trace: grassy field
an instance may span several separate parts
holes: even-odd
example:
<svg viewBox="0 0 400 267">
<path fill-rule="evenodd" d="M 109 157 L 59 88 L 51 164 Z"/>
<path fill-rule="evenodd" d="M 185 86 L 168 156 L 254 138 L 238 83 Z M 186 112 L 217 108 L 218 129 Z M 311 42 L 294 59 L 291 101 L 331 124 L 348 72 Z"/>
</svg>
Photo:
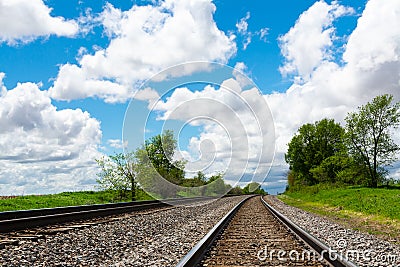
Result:
<svg viewBox="0 0 400 267">
<path fill-rule="evenodd" d="M 340 209 L 344 209 L 371 215 L 380 215 L 388 218 L 400 220 L 400 187 L 382 188 L 348 187 L 333 187 L 329 185 L 317 185 L 304 188 L 296 192 L 287 192 L 285 195 L 297 200 L 301 200 L 299 204 L 301 203 L 304 205 L 315 203 L 331 206 Z"/>
<path fill-rule="evenodd" d="M 83 191 L 79 192 L 66 192 L 57 194 L 45 195 L 35 195 L 19 196 L 11 198 L 0 198 L 0 211 L 23 210 L 32 209 L 47 208 L 82 205 L 99 204 L 108 203 L 130 201 L 130 198 L 120 199 L 122 198 L 117 197 L 116 193 L 111 191 Z M 137 200 L 145 200 L 152 198 L 142 191 L 138 191 L 137 196 Z"/>
<path fill-rule="evenodd" d="M 400 242 L 400 186 L 391 187 L 373 188 L 357 187 L 353 186 L 349 187 L 338 187 L 330 185 L 316 185 L 302 188 L 295 192 L 288 192 L 278 197 L 287 204 L 328 217 L 338 222 L 343 223 L 352 228 L 381 236 L 396 242 Z"/>
</svg>

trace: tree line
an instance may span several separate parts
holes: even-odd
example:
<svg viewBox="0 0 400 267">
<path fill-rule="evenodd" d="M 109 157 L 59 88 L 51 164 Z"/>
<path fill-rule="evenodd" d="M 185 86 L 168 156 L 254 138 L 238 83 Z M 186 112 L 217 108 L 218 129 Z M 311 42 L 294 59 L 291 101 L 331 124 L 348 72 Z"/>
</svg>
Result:
<svg viewBox="0 0 400 267">
<path fill-rule="evenodd" d="M 138 193 L 149 192 L 153 197 L 160 198 L 169 198 L 189 196 L 215 196 L 225 194 L 246 194 L 250 193 L 261 194 L 265 194 L 265 192 L 258 183 L 250 183 L 243 188 L 237 187 L 233 188 L 224 182 L 222 173 L 218 173 L 207 177 L 204 173 L 200 171 L 192 178 L 186 178 L 184 169 L 186 161 L 180 160 L 174 160 L 174 154 L 177 147 L 177 143 L 172 130 L 167 130 L 160 134 L 152 137 L 145 141 L 144 145 L 131 152 L 123 153 L 117 153 L 113 155 L 103 157 L 96 160 L 100 168 L 97 181 L 99 185 L 100 189 L 116 191 L 120 199 L 125 199 L 129 196 L 132 201 L 136 199 Z"/>
<path fill-rule="evenodd" d="M 375 187 L 389 181 L 387 167 L 396 160 L 400 148 L 392 138 L 399 125 L 400 119 L 400 103 L 394 103 L 392 95 L 385 94 L 376 97 L 365 105 L 359 107 L 357 111 L 348 113 L 343 127 L 332 119 L 327 118 L 313 123 L 308 123 L 301 126 L 288 145 L 288 149 L 284 159 L 289 164 L 288 183 L 289 190 L 304 185 L 312 185 L 320 183 L 340 183 Z"/>
</svg>

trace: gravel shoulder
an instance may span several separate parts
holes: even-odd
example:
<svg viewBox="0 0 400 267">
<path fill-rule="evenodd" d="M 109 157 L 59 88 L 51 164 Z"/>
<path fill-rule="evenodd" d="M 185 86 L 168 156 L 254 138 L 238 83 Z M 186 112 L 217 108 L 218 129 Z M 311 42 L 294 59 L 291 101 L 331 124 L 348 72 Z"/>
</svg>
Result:
<svg viewBox="0 0 400 267">
<path fill-rule="evenodd" d="M 170 209 L 146 213 L 133 213 L 121 216 L 119 220 L 95 225 L 87 228 L 74 230 L 40 239 L 36 242 L 28 241 L 16 246 L 8 246 L 0 251 L 0 266 L 7 266 L 175 266 L 184 255 L 231 209 L 245 197 L 240 196 L 224 198 L 213 201 L 208 201 L 204 205 L 181 206 Z"/>
<path fill-rule="evenodd" d="M 389 242 L 378 238 L 372 235 L 346 228 L 346 227 L 321 216 L 304 211 L 295 207 L 289 206 L 278 199 L 274 196 L 265 196 L 266 201 L 295 223 L 326 244 L 332 249 L 338 251 L 340 255 L 346 257 L 351 261 L 360 266 L 400 266 L 400 247 Z"/>
</svg>

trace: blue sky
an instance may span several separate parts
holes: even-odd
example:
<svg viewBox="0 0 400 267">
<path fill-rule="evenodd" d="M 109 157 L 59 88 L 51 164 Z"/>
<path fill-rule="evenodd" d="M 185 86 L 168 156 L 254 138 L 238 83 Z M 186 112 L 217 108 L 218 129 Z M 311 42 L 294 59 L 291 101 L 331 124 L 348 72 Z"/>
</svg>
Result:
<svg viewBox="0 0 400 267">
<path fill-rule="evenodd" d="M 202 154 L 213 153 L 215 166 L 206 170 L 211 173 L 221 168 L 230 168 L 226 156 L 228 152 L 222 128 L 210 122 L 187 123 L 192 109 L 181 115 L 172 111 L 184 102 L 194 101 L 199 98 L 216 99 L 225 106 L 236 102 L 223 102 L 231 96 L 224 95 L 217 85 L 240 86 L 239 96 L 250 94 L 253 87 L 260 91 L 260 103 L 270 111 L 270 115 L 256 114 L 257 119 L 265 120 L 271 115 L 274 133 L 259 139 L 275 144 L 273 161 L 269 150 L 258 175 L 268 191 L 274 193 L 284 191 L 287 166 L 283 159 L 286 145 L 299 126 L 329 116 L 343 123 L 345 115 L 378 94 L 391 93 L 399 101 L 400 77 L 400 32 L 398 28 L 400 4 L 397 0 L 343 1 L 245 1 L 198 0 L 134 1 L 0 0 L 0 171 L 0 195 L 46 193 L 93 188 L 98 170 L 93 159 L 121 150 L 124 144 L 122 140 L 125 113 L 134 93 L 141 90 L 133 101 L 141 106 L 141 111 L 128 109 L 129 118 L 140 118 L 150 113 L 149 128 L 159 128 L 168 121 L 165 114 L 173 114 L 178 126 L 187 125 L 179 139 L 183 157 L 191 161 L 199 157 L 198 149 L 203 143 Z M 192 65 L 193 69 L 175 69 L 180 73 L 168 81 L 159 74 L 153 84 L 148 80 L 158 73 L 173 66 L 194 61 L 208 61 L 226 65 L 224 74 L 218 74 L 202 64 Z M 247 137 L 253 133 L 240 106 L 229 106 L 246 123 L 244 140 L 248 143 L 248 155 L 260 144 Z M 203 75 L 217 84 L 213 86 L 188 84 L 171 88 L 171 84 L 179 84 L 180 79 L 193 82 Z M 252 83 L 246 87 L 230 67 L 235 67 L 250 78 Z M 192 105 L 193 115 L 207 114 L 207 107 Z M 247 156 L 248 164 L 243 176 L 248 178 L 255 167 Z M 233 163 L 246 156 L 238 154 L 229 160 Z M 400 171 L 395 167 L 391 175 L 399 177 Z M 163 90 L 169 90 L 167 96 L 159 98 Z M 242 97 L 243 102 L 252 102 L 250 98 Z M 157 83 L 161 84 L 162 90 L 154 89 Z M 208 140 L 215 144 L 208 148 Z M 145 136 L 152 135 L 148 128 Z"/>
</svg>

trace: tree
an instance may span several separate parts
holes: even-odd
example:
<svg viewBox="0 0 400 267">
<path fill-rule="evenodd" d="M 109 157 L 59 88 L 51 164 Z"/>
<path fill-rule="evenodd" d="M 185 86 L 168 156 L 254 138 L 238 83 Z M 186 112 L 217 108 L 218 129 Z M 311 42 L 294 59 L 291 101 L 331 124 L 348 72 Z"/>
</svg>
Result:
<svg viewBox="0 0 400 267">
<path fill-rule="evenodd" d="M 154 197 L 161 198 L 176 197 L 177 191 L 177 187 L 174 185 L 181 185 L 184 181 L 185 171 L 184 173 L 185 161 L 173 160 L 177 144 L 172 131 L 171 130 L 167 130 L 160 134 L 152 137 L 147 140 L 143 146 L 135 151 L 135 155 L 138 165 L 138 180 L 139 184 L 146 192 L 151 193 Z"/>
<path fill-rule="evenodd" d="M 203 172 L 199 171 L 198 171 L 197 175 L 192 178 L 185 178 L 180 185 L 183 187 L 191 188 L 186 191 L 193 193 L 196 192 L 197 194 L 202 196 L 205 195 L 206 189 L 205 185 L 207 184 L 207 178 L 205 174 Z"/>
<path fill-rule="evenodd" d="M 97 174 L 99 178 L 98 177 L 97 181 L 102 189 L 111 190 L 115 190 L 119 192 L 121 198 L 126 196 L 126 192 L 130 189 L 131 193 L 131 197 L 132 201 L 135 200 L 136 194 L 136 184 L 137 164 L 133 153 L 125 153 L 127 154 L 120 153 L 99 159 L 95 159 L 101 169 L 101 172 Z"/>
<path fill-rule="evenodd" d="M 226 193 L 232 188 L 229 184 L 225 184 L 225 183 L 223 179 L 223 175 L 222 173 L 218 173 L 218 174 L 211 176 L 207 182 L 206 194 L 207 196 L 211 196 L 222 195 Z"/>
<path fill-rule="evenodd" d="M 193 178 L 198 181 L 198 183 L 203 185 L 206 184 L 207 180 L 207 178 L 203 172 L 199 171 L 198 171 L 197 175 Z"/>
<path fill-rule="evenodd" d="M 136 171 L 137 169 L 137 181 L 139 186 L 148 193 L 152 193 L 154 198 L 155 196 L 154 194 L 162 195 L 156 190 L 157 188 L 157 172 L 153 166 L 147 154 L 146 147 L 145 149 L 144 144 L 142 147 L 135 149 L 134 156 L 137 162 Z"/>
<path fill-rule="evenodd" d="M 371 187 L 377 187 L 379 181 L 382 181 L 386 172 L 384 167 L 389 165 L 396 159 L 396 154 L 399 150 L 399 146 L 394 142 L 391 136 L 391 130 L 398 128 L 400 120 L 400 103 L 392 103 L 394 97 L 386 94 L 376 97 L 365 105 L 358 108 L 358 112 L 349 113 L 346 118 L 346 139 L 349 146 L 350 154 L 359 162 L 364 164 L 369 175 L 367 185 Z"/>
<path fill-rule="evenodd" d="M 307 184 L 314 184 L 319 182 L 316 176 L 310 171 L 316 168 L 326 159 L 339 153 L 343 153 L 345 149 L 343 140 L 344 136 L 344 129 L 332 119 L 324 119 L 313 124 L 308 123 L 300 127 L 297 134 L 292 139 L 288 145 L 288 151 L 285 155 L 285 159 L 289 166 L 291 175 L 293 175 L 295 180 Z"/>
<path fill-rule="evenodd" d="M 323 160 L 320 165 L 310 170 L 313 175 L 314 179 L 318 181 L 318 183 L 335 183 L 356 184 L 360 184 L 363 179 L 365 172 L 363 172 L 363 166 L 361 166 L 354 161 L 353 158 L 348 155 L 347 150 L 342 153 L 338 153 Z"/>
<path fill-rule="evenodd" d="M 262 189 L 260 184 L 256 182 L 252 182 L 248 184 L 243 188 L 243 194 L 257 194 L 266 195 L 267 193 Z"/>
<path fill-rule="evenodd" d="M 165 179 L 177 185 L 181 184 L 184 178 L 184 169 L 185 161 L 172 160 L 176 149 L 177 143 L 176 139 L 174 138 L 173 131 L 169 130 L 165 130 L 162 135 L 157 135 L 152 137 L 145 142 L 145 148 L 147 152 L 148 157 L 153 166 L 160 175 Z"/>
<path fill-rule="evenodd" d="M 242 195 L 243 193 L 243 189 L 238 186 L 234 187 L 226 194 L 231 195 Z"/>
</svg>

